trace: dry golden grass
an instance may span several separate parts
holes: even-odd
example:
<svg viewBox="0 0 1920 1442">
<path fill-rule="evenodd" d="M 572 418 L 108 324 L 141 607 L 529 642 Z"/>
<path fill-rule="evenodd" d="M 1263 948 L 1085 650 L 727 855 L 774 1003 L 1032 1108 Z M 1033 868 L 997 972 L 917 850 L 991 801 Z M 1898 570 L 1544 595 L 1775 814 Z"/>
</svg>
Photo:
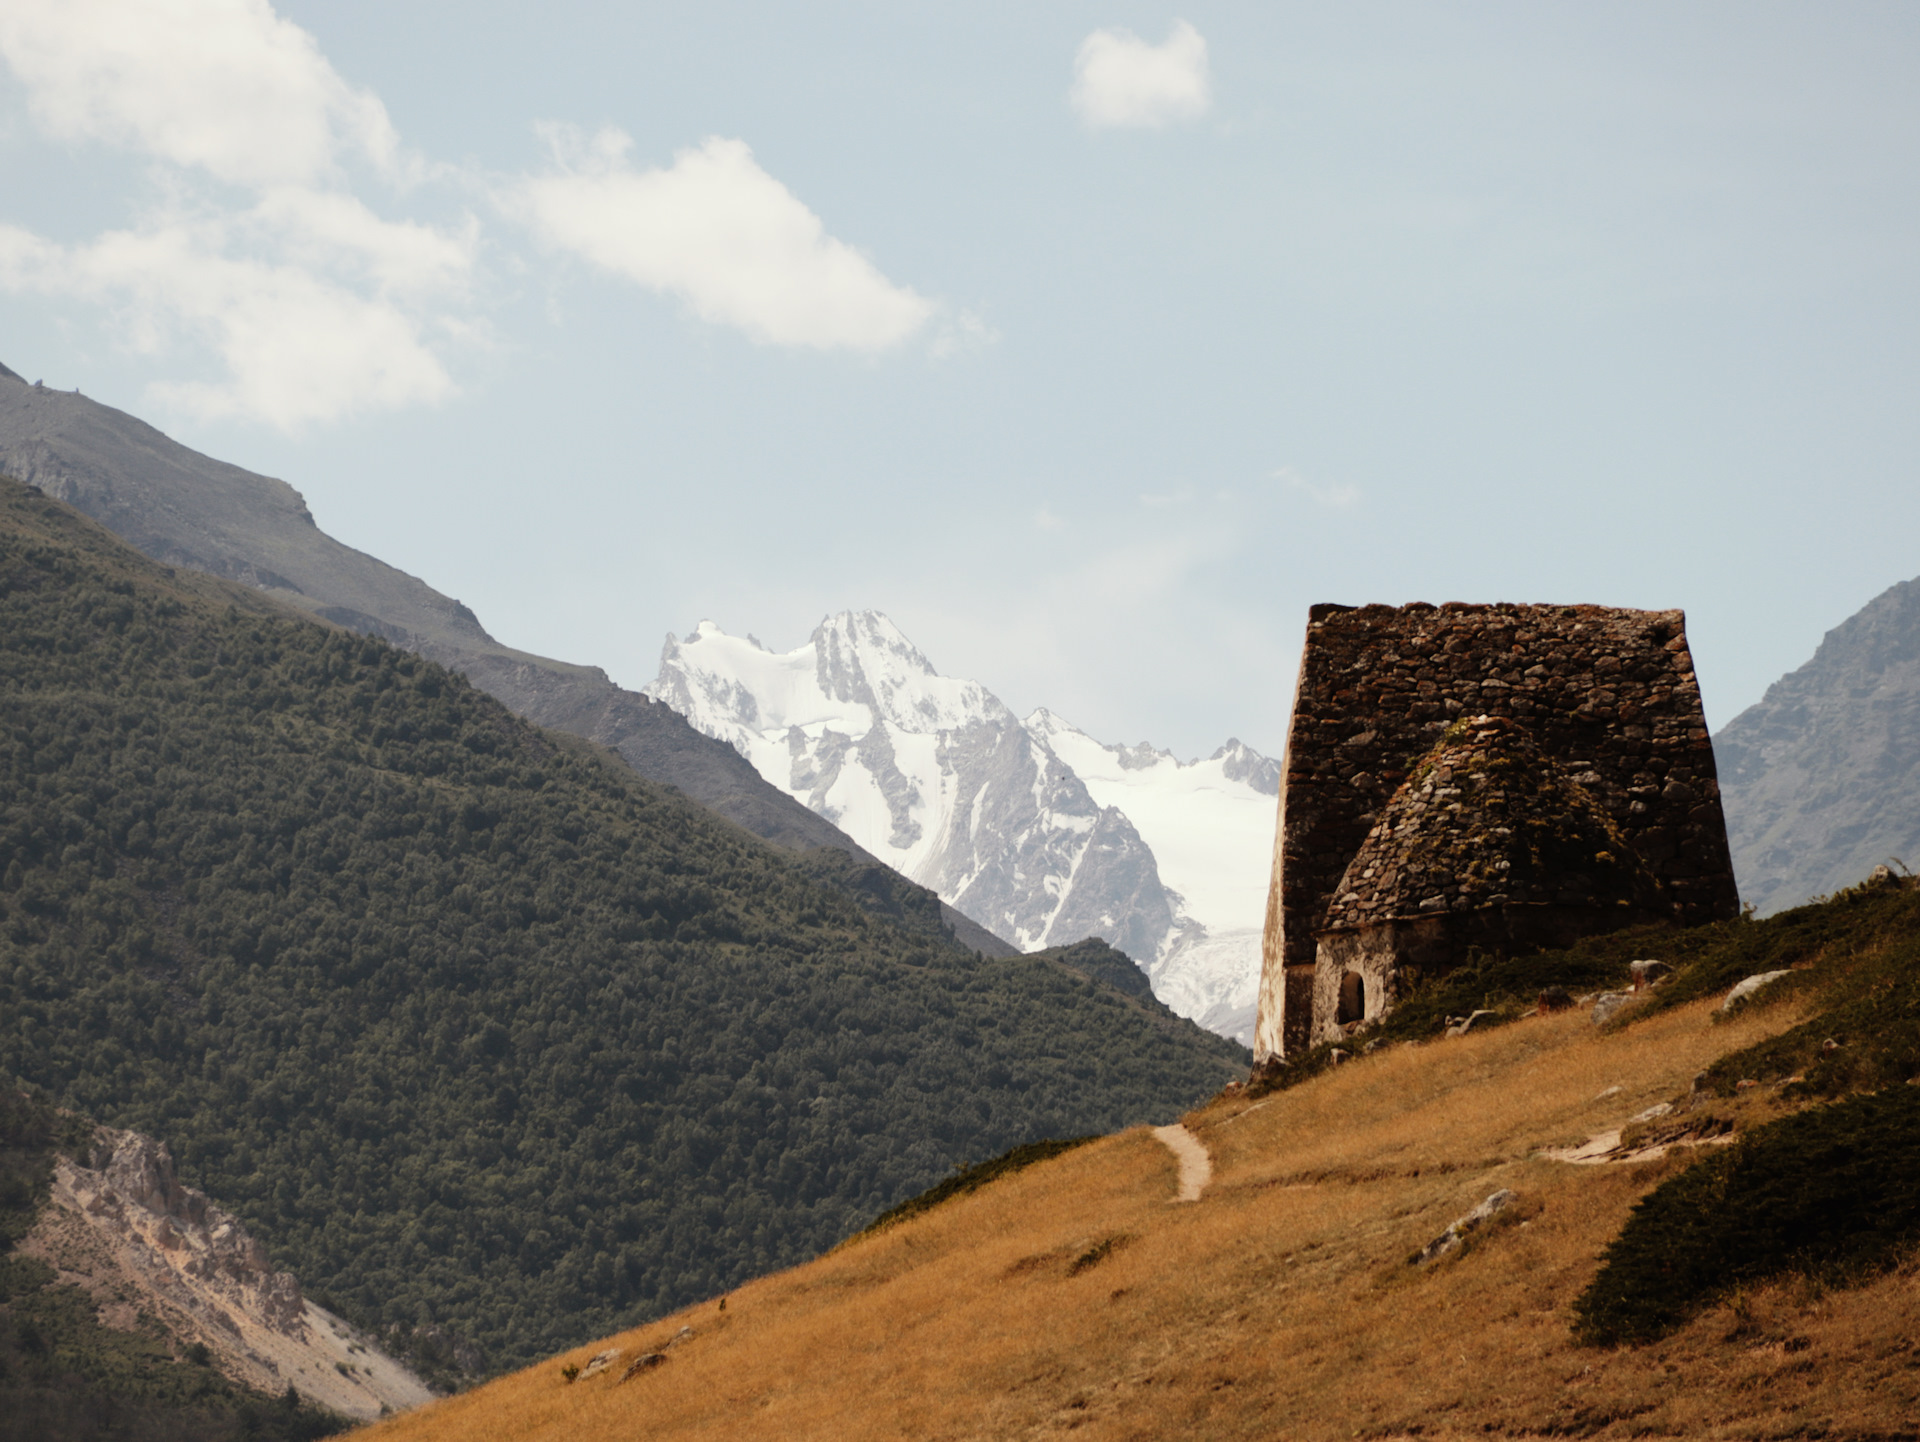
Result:
<svg viewBox="0 0 1920 1442">
<path fill-rule="evenodd" d="M 1920 1354 L 1909 1340 L 1920 1306 L 1920 1283 L 1905 1273 L 1855 1291 L 1818 1296 L 1791 1283 L 1735 1299 L 1654 1348 L 1602 1352 L 1572 1343 L 1567 1310 L 1634 1201 L 1683 1159 L 1584 1168 L 1536 1158 L 1539 1149 L 1581 1140 L 1685 1089 L 1704 1064 L 1798 1019 L 1782 1006 L 1715 1027 L 1706 1002 L 1603 1037 L 1578 1013 L 1538 1019 L 1482 1035 L 1387 1051 L 1265 1100 L 1221 1099 L 1186 1119 L 1214 1155 L 1215 1178 L 1200 1203 L 1174 1206 L 1175 1160 L 1143 1129 L 1111 1137 L 731 1295 L 386 1423 L 363 1435 L 385 1442 L 475 1438 L 583 1442 L 620 1438 L 1026 1438 L 1073 1430 L 1094 1438 L 1281 1438 L 1583 1435 L 1717 1437 L 1910 1435 L 1920 1408 Z M 1495 1189 L 1505 1186 L 1523 1200 L 1462 1255 L 1416 1270 L 1408 1256 Z M 621 1368 L 568 1385 L 560 1370 L 609 1345 L 625 1349 Z M 620 1383 L 624 1363 L 692 1326 L 661 1365 Z"/>
</svg>

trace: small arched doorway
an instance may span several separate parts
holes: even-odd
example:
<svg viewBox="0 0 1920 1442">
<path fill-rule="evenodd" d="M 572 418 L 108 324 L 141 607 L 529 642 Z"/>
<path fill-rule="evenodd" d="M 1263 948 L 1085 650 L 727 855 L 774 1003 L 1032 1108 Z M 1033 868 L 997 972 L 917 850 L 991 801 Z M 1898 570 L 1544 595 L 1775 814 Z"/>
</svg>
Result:
<svg viewBox="0 0 1920 1442">
<path fill-rule="evenodd" d="M 1359 972 L 1346 971 L 1341 978 L 1338 1010 L 1336 1019 L 1339 1024 L 1344 1025 L 1363 1020 L 1366 1013 L 1366 996 L 1365 979 Z"/>
</svg>

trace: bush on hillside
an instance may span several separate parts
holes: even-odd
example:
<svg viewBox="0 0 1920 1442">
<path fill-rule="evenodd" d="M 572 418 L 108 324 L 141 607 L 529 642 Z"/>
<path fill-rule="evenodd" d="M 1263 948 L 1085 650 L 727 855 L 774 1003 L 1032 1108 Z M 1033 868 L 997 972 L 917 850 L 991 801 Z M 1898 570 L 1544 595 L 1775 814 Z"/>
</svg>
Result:
<svg viewBox="0 0 1920 1442">
<path fill-rule="evenodd" d="M 1904 1087 L 1813 1108 L 1753 1130 L 1727 1150 L 1694 1164 L 1638 1202 L 1620 1235 L 1606 1250 L 1599 1274 L 1575 1304 L 1576 1333 L 1583 1341 L 1604 1345 L 1654 1341 L 1732 1290 L 1793 1271 L 1838 1284 L 1858 1281 L 1905 1259 L 1920 1242 L 1920 1090 Z"/>
</svg>

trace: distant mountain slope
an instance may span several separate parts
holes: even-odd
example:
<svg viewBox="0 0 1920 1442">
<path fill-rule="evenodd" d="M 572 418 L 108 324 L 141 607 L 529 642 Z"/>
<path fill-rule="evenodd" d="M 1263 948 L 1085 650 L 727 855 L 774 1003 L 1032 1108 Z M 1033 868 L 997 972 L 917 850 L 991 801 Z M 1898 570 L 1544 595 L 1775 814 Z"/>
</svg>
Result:
<svg viewBox="0 0 1920 1442">
<path fill-rule="evenodd" d="M 1736 717 L 1713 739 L 1731 847 L 1742 898 L 1765 915 L 1859 882 L 1874 866 L 1898 857 L 1920 869 L 1920 579 L 1896 584 L 1826 635 L 1812 659 L 1771 686 L 1762 700 Z"/>
<path fill-rule="evenodd" d="M 439 1328 L 477 1340 L 495 1366 L 528 1358 L 816 1252 L 954 1166 L 1032 1140 L 1167 1119 L 1244 1070 L 1245 1051 L 1059 962 L 986 958 L 872 914 L 780 851 L 575 739 L 534 729 L 455 674 L 382 641 L 305 621 L 257 591 L 149 561 L 76 512 L 23 485 L 0 481 L 0 1066 L 108 1123 L 168 1137 L 186 1180 L 221 1199 L 333 1308 L 362 1325 Z"/>
<path fill-rule="evenodd" d="M 316 526 L 300 493 L 290 485 L 196 453 L 136 418 L 77 394 L 34 386 L 0 365 L 0 470 L 78 508 L 156 560 L 236 580 L 348 629 L 377 635 L 461 672 L 523 717 L 609 746 L 645 777 L 673 786 L 758 835 L 789 848 L 835 847 L 875 861 L 836 828 L 767 783 L 737 753 L 690 729 L 676 713 L 613 684 L 599 668 L 559 662 L 500 645 L 467 607 L 380 560 L 335 541 Z M 946 918 L 970 948 L 1001 956 L 1015 948 L 959 915 Z"/>
<path fill-rule="evenodd" d="M 942 676 L 888 618 L 876 612 L 846 612 L 824 619 L 805 646 L 780 655 L 704 621 L 684 640 L 668 636 L 651 694 L 748 758 L 764 778 L 847 831 L 867 849 L 1028 950 L 1068 944 L 1094 934 L 1129 954 L 1147 971 L 1160 1000 L 1226 1035 L 1251 1035 L 1277 794 L 1276 764 L 1235 742 L 1208 761 L 1184 765 L 1150 747 L 1107 747 L 1043 710 L 1023 722 L 979 682 Z"/>
</svg>

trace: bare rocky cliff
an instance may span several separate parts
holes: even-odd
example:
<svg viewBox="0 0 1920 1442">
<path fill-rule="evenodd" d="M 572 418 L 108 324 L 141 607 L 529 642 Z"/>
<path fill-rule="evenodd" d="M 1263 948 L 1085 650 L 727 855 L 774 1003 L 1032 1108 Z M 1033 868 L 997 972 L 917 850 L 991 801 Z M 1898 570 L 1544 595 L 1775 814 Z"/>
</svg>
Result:
<svg viewBox="0 0 1920 1442">
<path fill-rule="evenodd" d="M 51 1200 L 18 1250 L 54 1266 L 60 1281 L 82 1286 L 98 1301 L 102 1324 L 131 1329 L 142 1315 L 156 1317 L 181 1347 L 204 1346 L 223 1373 L 238 1384 L 272 1396 L 291 1386 L 309 1401 L 341 1415 L 366 1420 L 419 1405 L 433 1396 L 423 1382 L 339 1318 L 306 1298 L 293 1274 L 274 1270 L 262 1244 L 202 1193 L 180 1183 L 167 1146 L 136 1132 L 99 1128 L 86 1155 L 56 1161 Z"/>
<path fill-rule="evenodd" d="M 1743 900 L 1765 915 L 1859 882 L 1877 865 L 1896 858 L 1920 868 L 1920 579 L 1894 585 L 1825 636 L 1812 659 L 1771 686 L 1762 700 L 1733 719 L 1714 739 L 1733 857 Z"/>
<path fill-rule="evenodd" d="M 641 775 L 676 788 L 754 834 L 788 849 L 837 848 L 865 864 L 882 865 L 837 828 L 765 781 L 733 748 L 696 731 L 673 709 L 613 684 L 602 670 L 521 652 L 494 640 L 467 606 L 374 557 L 342 544 L 320 530 L 295 487 L 194 452 L 137 418 L 74 393 L 34 386 L 0 365 L 0 474 L 11 475 L 78 509 L 164 564 L 205 571 L 260 588 L 282 602 L 337 625 L 377 635 L 457 671 L 532 722 L 587 738 L 616 752 Z M 963 946 L 992 955 L 1014 955 L 1013 946 L 949 907 L 943 917 Z"/>
</svg>

